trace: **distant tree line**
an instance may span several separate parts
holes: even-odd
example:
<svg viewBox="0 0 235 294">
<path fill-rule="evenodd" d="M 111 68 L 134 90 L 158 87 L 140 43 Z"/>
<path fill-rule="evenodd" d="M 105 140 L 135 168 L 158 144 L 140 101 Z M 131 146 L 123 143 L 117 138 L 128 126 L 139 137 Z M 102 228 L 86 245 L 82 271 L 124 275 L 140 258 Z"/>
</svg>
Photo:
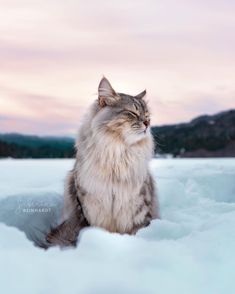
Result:
<svg viewBox="0 0 235 294">
<path fill-rule="evenodd" d="M 155 141 L 155 152 L 162 154 L 170 153 L 174 156 L 186 157 L 190 155 L 190 157 L 207 156 L 235 156 L 235 110 L 229 110 L 231 111 L 222 112 L 216 115 L 210 116 L 202 116 L 195 119 L 188 123 L 158 127 L 153 127 L 152 131 Z"/>
<path fill-rule="evenodd" d="M 175 157 L 230 157 L 235 156 L 235 110 L 231 110 L 211 116 L 202 116 L 195 119 L 188 123 L 156 127 L 152 127 L 151 131 L 153 135 L 155 143 L 155 152 L 158 154 L 170 154 Z M 75 156 L 74 139 L 65 137 L 46 137 L 28 136 L 16 134 L 0 134 L 0 158 L 10 157 L 15 158 L 70 158 Z"/>
<path fill-rule="evenodd" d="M 25 158 L 72 158 L 75 154 L 74 144 L 74 140 L 70 138 L 42 138 L 34 136 L 26 136 L 15 134 L 10 134 L 6 135 L 0 135 L 0 157 Z"/>
</svg>

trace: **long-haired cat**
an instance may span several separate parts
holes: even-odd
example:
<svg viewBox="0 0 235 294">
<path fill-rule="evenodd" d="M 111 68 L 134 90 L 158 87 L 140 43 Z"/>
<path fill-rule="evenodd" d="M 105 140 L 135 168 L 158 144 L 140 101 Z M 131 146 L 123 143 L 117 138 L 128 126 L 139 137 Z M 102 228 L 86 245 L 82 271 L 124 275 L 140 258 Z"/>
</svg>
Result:
<svg viewBox="0 0 235 294">
<path fill-rule="evenodd" d="M 63 223 L 53 230 L 47 236 L 47 240 L 50 244 L 63 246 L 70 245 L 75 245 L 80 230 L 87 226 L 101 227 L 109 231 L 124 234 L 135 234 L 138 229 L 148 226 L 151 220 L 159 217 L 158 204 L 154 181 L 149 171 L 148 164 L 153 155 L 153 140 L 150 130 L 150 114 L 144 98 L 146 91 L 134 96 L 115 92 L 108 80 L 104 77 L 99 84 L 98 97 L 84 116 L 80 126 L 76 143 L 76 160 L 73 170 L 68 173 L 65 189 Z"/>
</svg>

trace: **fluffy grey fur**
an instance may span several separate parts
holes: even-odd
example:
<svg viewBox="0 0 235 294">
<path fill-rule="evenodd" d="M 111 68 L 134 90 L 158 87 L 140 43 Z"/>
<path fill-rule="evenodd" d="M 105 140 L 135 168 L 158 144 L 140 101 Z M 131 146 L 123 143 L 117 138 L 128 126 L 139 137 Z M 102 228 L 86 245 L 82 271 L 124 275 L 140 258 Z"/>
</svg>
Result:
<svg viewBox="0 0 235 294">
<path fill-rule="evenodd" d="M 94 226 L 103 228 L 111 232 L 135 234 L 137 230 L 148 225 L 152 219 L 159 217 L 157 198 L 154 181 L 148 169 L 148 163 L 153 154 L 153 140 L 150 130 L 150 114 L 144 98 L 146 90 L 136 96 L 132 96 L 120 93 L 116 93 L 107 79 L 103 78 L 100 83 L 98 99 L 91 105 L 80 124 L 76 146 L 77 151 L 75 164 L 73 169 L 68 175 L 65 188 L 65 201 L 63 215 L 63 223 L 48 234 L 46 240 L 52 244 L 65 245 L 75 245 L 80 230 L 86 226 Z"/>
</svg>

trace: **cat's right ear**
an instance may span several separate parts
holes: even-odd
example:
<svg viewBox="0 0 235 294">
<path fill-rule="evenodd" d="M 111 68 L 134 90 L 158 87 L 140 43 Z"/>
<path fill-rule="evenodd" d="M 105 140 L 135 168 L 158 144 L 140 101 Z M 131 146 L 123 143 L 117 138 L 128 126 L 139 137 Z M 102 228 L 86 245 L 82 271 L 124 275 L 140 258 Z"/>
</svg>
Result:
<svg viewBox="0 0 235 294">
<path fill-rule="evenodd" d="M 98 89 L 98 97 L 99 105 L 102 107 L 107 106 L 105 105 L 111 106 L 117 103 L 120 98 L 120 96 L 115 92 L 110 83 L 105 77 L 103 77 L 100 82 Z"/>
</svg>

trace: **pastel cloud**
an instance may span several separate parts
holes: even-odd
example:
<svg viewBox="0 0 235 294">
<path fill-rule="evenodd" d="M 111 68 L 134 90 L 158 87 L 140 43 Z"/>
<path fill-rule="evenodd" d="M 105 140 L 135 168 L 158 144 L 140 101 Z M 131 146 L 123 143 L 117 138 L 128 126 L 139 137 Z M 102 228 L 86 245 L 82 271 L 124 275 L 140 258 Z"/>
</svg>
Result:
<svg viewBox="0 0 235 294">
<path fill-rule="evenodd" d="M 16 132 L 33 133 L 34 131 L 39 134 L 61 134 L 74 135 L 74 130 L 77 127 L 79 118 L 84 111 L 83 107 L 78 104 L 68 105 L 59 100 L 54 97 L 47 96 L 43 96 L 17 91 L 13 89 L 5 89 L 6 100 L 1 99 L 2 105 L 0 112 L 0 132 L 12 131 Z M 8 112 L 8 115 L 5 115 L 8 106 L 11 106 Z"/>
<path fill-rule="evenodd" d="M 107 1 L 43 0 L 0 0 L 0 115 L 8 117 L 4 124 L 0 121 L 0 131 L 16 131 L 17 121 L 21 132 L 31 132 L 57 134 L 75 133 L 77 123 L 82 112 L 96 98 L 97 85 L 101 76 L 105 74 L 119 91 L 135 94 L 147 87 L 154 124 L 182 122 L 202 113 L 212 113 L 223 109 L 235 107 L 234 99 L 235 87 L 234 81 L 235 71 L 235 5 L 233 1 L 191 0 L 170 0 L 160 1 L 148 0 L 144 1 L 136 0 Z M 31 120 L 30 126 L 23 120 Z"/>
</svg>

